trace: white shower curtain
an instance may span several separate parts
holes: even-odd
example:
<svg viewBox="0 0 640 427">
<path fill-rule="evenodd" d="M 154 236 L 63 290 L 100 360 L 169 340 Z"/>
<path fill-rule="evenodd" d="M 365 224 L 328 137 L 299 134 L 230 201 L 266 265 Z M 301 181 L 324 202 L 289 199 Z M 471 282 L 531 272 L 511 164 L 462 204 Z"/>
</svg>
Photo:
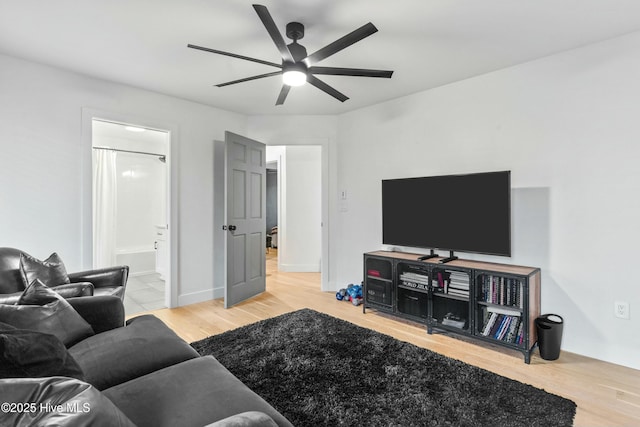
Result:
<svg viewBox="0 0 640 427">
<path fill-rule="evenodd" d="M 116 223 L 117 209 L 116 160 L 117 153 L 111 150 L 95 149 L 93 153 L 93 262 L 94 268 L 110 267 L 116 265 Z"/>
</svg>

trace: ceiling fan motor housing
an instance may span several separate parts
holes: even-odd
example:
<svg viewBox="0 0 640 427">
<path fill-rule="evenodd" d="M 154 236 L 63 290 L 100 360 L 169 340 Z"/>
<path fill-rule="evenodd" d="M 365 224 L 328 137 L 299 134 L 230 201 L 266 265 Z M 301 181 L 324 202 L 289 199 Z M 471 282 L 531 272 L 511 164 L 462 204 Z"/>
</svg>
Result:
<svg viewBox="0 0 640 427">
<path fill-rule="evenodd" d="M 286 25 L 286 33 L 287 37 L 295 41 L 298 40 L 302 39 L 304 36 L 304 25 L 298 22 L 291 22 Z"/>
</svg>

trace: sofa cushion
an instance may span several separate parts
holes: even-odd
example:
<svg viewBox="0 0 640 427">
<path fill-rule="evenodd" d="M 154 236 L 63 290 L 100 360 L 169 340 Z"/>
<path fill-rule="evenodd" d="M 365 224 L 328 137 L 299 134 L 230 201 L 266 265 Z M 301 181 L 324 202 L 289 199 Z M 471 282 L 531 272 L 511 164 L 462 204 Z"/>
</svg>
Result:
<svg viewBox="0 0 640 427">
<path fill-rule="evenodd" d="M 84 380 L 84 375 L 81 369 L 59 339 L 52 335 L 34 331 L 16 329 L 4 324 L 0 324 L 0 378 L 65 376 Z"/>
<path fill-rule="evenodd" d="M 0 394 L 4 405 L 21 405 L 23 411 L 0 411 L 0 425 L 5 426 L 81 426 L 104 427 L 136 427 L 113 403 L 92 386 L 79 380 L 61 377 L 52 377 L 48 378 L 32 378 L 0 379 Z"/>
<path fill-rule="evenodd" d="M 12 325 L 19 329 L 27 329 L 55 335 L 68 347 L 89 336 L 94 334 L 93 329 L 73 308 L 66 300 L 37 279 L 25 289 L 16 306 L 0 304 L 0 321 Z"/>
<path fill-rule="evenodd" d="M 259 396 L 252 391 L 211 356 L 205 356 L 183 362 L 102 391 L 126 416 L 138 426 L 169 427 L 178 426 L 185 427 L 196 426 L 200 427 L 246 411 L 258 411 L 268 414 L 278 426 L 291 426 L 292 424 Z"/>
<path fill-rule="evenodd" d="M 25 287 L 37 279 L 47 286 L 51 287 L 63 284 L 70 283 L 70 281 L 64 264 L 58 254 L 53 252 L 46 260 L 42 261 L 23 252 L 20 257 L 20 268 L 24 281 Z"/>
<path fill-rule="evenodd" d="M 85 373 L 85 380 L 101 390 L 147 374 L 157 370 L 198 356 L 198 353 L 157 318 L 151 315 L 143 315 L 129 320 L 126 326 L 101 333 L 88 338 L 70 348 L 69 351 Z"/>
</svg>

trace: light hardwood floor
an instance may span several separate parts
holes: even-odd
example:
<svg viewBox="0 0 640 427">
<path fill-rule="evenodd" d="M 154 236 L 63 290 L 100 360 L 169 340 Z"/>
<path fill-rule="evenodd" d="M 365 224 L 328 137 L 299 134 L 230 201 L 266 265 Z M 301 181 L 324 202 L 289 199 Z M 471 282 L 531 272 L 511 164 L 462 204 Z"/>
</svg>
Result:
<svg viewBox="0 0 640 427">
<path fill-rule="evenodd" d="M 521 353 L 465 341 L 442 334 L 428 335 L 423 326 L 406 322 L 369 310 L 363 315 L 362 308 L 336 300 L 334 294 L 320 291 L 320 277 L 318 273 L 282 273 L 277 271 L 276 251 L 271 250 L 267 257 L 267 292 L 227 310 L 223 309 L 223 300 L 213 300 L 174 309 L 163 309 L 150 312 L 163 320 L 186 341 L 191 342 L 267 318 L 304 308 L 310 308 L 380 332 L 516 380 L 520 381 L 573 400 L 578 406 L 575 422 L 575 426 L 640 426 L 640 371 L 565 352 L 555 361 L 546 361 L 540 358 L 536 349 L 530 365 L 525 364 Z"/>
</svg>

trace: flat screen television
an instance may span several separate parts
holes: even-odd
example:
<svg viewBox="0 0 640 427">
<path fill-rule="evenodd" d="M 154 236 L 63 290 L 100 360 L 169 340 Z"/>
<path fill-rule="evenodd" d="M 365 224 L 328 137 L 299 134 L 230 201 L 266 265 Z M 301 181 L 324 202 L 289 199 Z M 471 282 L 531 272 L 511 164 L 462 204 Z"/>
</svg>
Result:
<svg viewBox="0 0 640 427">
<path fill-rule="evenodd" d="M 510 171 L 494 172 L 386 180 L 382 180 L 382 208 L 383 244 L 507 256 L 511 256 L 511 202 Z"/>
</svg>

